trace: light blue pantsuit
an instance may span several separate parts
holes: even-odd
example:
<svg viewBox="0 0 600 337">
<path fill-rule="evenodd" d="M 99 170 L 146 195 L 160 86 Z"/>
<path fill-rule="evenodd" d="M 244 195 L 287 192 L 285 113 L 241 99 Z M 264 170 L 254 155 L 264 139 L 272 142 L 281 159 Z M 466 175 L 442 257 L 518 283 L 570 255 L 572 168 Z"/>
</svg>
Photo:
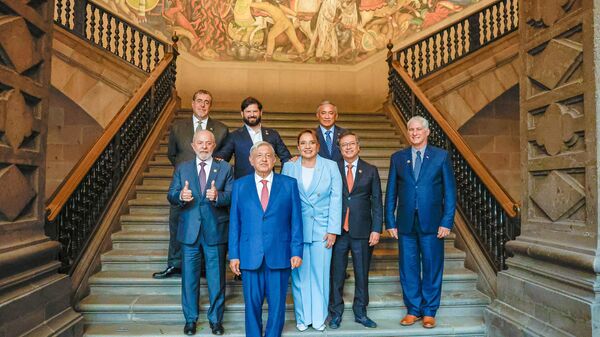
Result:
<svg viewBox="0 0 600 337">
<path fill-rule="evenodd" d="M 317 328 L 324 324 L 328 314 L 330 279 L 330 269 L 332 250 L 325 247 L 324 237 L 327 233 L 339 235 L 341 231 L 342 180 L 336 163 L 318 156 L 312 180 L 309 187 L 303 186 L 302 177 L 302 158 L 294 162 L 289 162 L 284 165 L 282 173 L 297 179 L 299 188 L 302 207 L 303 233 L 304 245 L 302 266 L 292 271 L 292 291 L 297 324 L 312 325 Z"/>
</svg>

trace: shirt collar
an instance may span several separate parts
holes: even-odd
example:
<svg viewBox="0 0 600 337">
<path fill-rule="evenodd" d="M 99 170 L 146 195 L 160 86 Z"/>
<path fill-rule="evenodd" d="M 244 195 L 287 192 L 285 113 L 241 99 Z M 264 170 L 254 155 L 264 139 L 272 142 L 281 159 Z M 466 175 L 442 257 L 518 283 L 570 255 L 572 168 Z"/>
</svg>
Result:
<svg viewBox="0 0 600 337">
<path fill-rule="evenodd" d="M 357 167 L 357 162 L 358 164 L 359 157 L 357 157 L 357 159 L 351 163 L 348 163 L 348 162 L 344 160 L 345 169 L 346 167 L 347 169 L 348 164 L 352 164 L 352 167 L 355 168 Z"/>
<path fill-rule="evenodd" d="M 207 123 L 208 117 L 202 120 L 201 120 L 194 114 L 192 114 L 193 121 L 194 125 L 197 125 L 199 123 Z"/>
<path fill-rule="evenodd" d="M 421 149 L 417 150 L 416 148 L 412 147 L 411 148 L 411 152 L 413 156 L 416 156 L 416 152 L 420 150 L 422 157 L 425 152 L 427 147 L 427 145 L 426 145 Z"/>
<path fill-rule="evenodd" d="M 254 131 L 251 127 L 246 124 L 244 124 L 244 125 L 250 134 L 256 134 L 261 133 L 262 129 L 262 128 L 257 131 Z"/>
<path fill-rule="evenodd" d="M 210 167 L 213 161 L 213 160 L 212 156 L 208 158 L 208 159 L 204 161 L 206 163 L 206 167 Z M 198 167 L 200 164 L 201 163 L 201 159 L 196 156 L 196 166 Z"/>
<path fill-rule="evenodd" d="M 331 131 L 331 135 L 332 139 L 333 139 L 335 132 L 335 125 L 332 126 L 329 130 L 325 128 L 320 124 L 319 125 L 320 129 L 324 137 L 325 137 L 325 133 L 328 131 Z"/>
<path fill-rule="evenodd" d="M 268 176 L 264 178 L 260 176 L 256 173 L 254 174 L 255 178 L 255 180 L 256 184 L 257 184 L 261 183 L 261 179 L 262 181 L 263 179 L 268 181 L 268 183 L 271 183 L 273 179 L 273 172 L 272 170 Z"/>
</svg>

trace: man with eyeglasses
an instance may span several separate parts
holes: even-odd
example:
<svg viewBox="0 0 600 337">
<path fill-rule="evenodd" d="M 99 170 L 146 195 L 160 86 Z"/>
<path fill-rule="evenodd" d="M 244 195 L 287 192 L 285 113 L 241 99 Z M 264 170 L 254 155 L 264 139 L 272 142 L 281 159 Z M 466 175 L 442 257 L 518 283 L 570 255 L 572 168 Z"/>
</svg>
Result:
<svg viewBox="0 0 600 337">
<path fill-rule="evenodd" d="M 229 132 L 227 126 L 223 123 L 209 117 L 213 99 L 212 95 L 208 90 L 201 89 L 194 93 L 191 104 L 192 108 L 192 116 L 176 120 L 172 126 L 169 135 L 167 156 L 169 160 L 174 167 L 183 162 L 193 159 L 196 155 L 191 145 L 195 131 L 200 130 L 208 130 L 214 135 L 215 141 L 215 151 L 219 149 Z M 169 233 L 170 235 L 168 253 L 167 268 L 162 271 L 154 273 L 153 277 L 159 279 L 170 277 L 181 274 L 181 254 L 179 242 L 176 240 L 179 215 L 179 208 L 171 205 L 169 213 Z"/>
<path fill-rule="evenodd" d="M 360 147 L 358 135 L 346 129 L 339 137 L 339 143 L 342 159 L 337 162 L 343 180 L 342 195 L 342 230 L 333 247 L 332 260 L 332 278 L 331 299 L 329 305 L 329 328 L 336 329 L 340 327 L 344 310 L 343 292 L 348 262 L 348 251 L 352 254 L 355 282 L 353 309 L 354 317 L 356 322 L 368 328 L 374 328 L 378 325 L 368 317 L 366 309 L 369 300 L 368 289 L 368 277 L 371 253 L 373 248 L 379 241 L 382 228 L 383 216 L 382 194 L 379 174 L 376 167 L 359 158 Z"/>
<path fill-rule="evenodd" d="M 324 100 L 317 107 L 316 115 L 319 121 L 319 126 L 317 126 L 316 130 L 319 142 L 321 145 L 318 156 L 338 162 L 342 157 L 338 144 L 339 136 L 346 130 L 340 127 L 335 124 L 337 120 L 338 116 L 337 106 L 330 101 Z"/>
</svg>

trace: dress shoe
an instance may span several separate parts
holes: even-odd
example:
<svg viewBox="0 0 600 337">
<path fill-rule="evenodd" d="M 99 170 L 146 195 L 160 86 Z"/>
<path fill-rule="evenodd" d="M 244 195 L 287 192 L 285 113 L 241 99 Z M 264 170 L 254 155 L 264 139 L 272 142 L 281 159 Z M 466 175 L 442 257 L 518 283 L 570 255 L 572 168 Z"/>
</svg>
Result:
<svg viewBox="0 0 600 337">
<path fill-rule="evenodd" d="M 217 323 L 212 323 L 211 321 L 210 325 L 211 331 L 212 329 L 212 334 L 217 335 L 223 335 L 224 333 L 224 329 L 222 325 L 223 324 L 219 322 Z"/>
<path fill-rule="evenodd" d="M 185 326 L 184 327 L 184 333 L 187 335 L 194 335 L 196 332 L 196 323 L 194 322 L 186 322 Z"/>
<path fill-rule="evenodd" d="M 153 273 L 153 278 L 158 279 L 168 278 L 173 276 L 177 276 L 181 274 L 181 269 L 176 267 L 168 266 L 166 269 L 160 272 Z"/>
<path fill-rule="evenodd" d="M 326 324 L 324 323 L 320 326 L 315 328 L 315 330 L 320 331 L 324 331 L 326 327 Z M 313 327 L 314 329 L 314 326 Z"/>
<path fill-rule="evenodd" d="M 434 317 L 430 316 L 424 316 L 423 319 L 423 327 L 426 328 L 430 329 L 435 327 L 436 325 L 436 321 Z"/>
<path fill-rule="evenodd" d="M 362 324 L 364 327 L 371 328 L 376 328 L 377 326 L 377 324 L 369 318 L 366 316 L 362 316 L 364 317 L 355 317 L 355 322 Z"/>
<path fill-rule="evenodd" d="M 421 319 L 421 317 L 416 316 L 409 314 L 407 314 L 400 322 L 400 324 L 404 326 L 408 326 L 413 325 L 413 324 Z"/>
<path fill-rule="evenodd" d="M 333 329 L 337 329 L 340 327 L 341 323 L 341 316 L 334 316 L 330 319 L 329 324 L 329 328 Z"/>
<path fill-rule="evenodd" d="M 301 332 L 306 331 L 308 328 L 308 326 L 307 326 L 302 323 L 297 323 L 296 328 Z"/>
<path fill-rule="evenodd" d="M 234 280 L 237 281 L 242 281 L 242 276 L 240 275 L 234 275 Z"/>
</svg>

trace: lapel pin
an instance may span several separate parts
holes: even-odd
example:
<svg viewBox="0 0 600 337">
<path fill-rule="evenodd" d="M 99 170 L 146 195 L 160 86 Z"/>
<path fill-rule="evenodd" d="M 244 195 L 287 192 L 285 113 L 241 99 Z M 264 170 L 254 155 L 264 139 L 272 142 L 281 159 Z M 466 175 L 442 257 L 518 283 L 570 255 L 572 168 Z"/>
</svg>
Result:
<svg viewBox="0 0 600 337">
<path fill-rule="evenodd" d="M 362 173 L 362 170 L 358 170 L 359 173 Z"/>
<path fill-rule="evenodd" d="M 269 133 L 266 129 L 265 131 L 265 135 L 269 135 Z"/>
<path fill-rule="evenodd" d="M 213 128 L 212 127 L 208 130 L 213 131 Z"/>
<path fill-rule="evenodd" d="M 217 173 L 217 169 L 214 169 L 213 172 L 216 173 Z"/>
<path fill-rule="evenodd" d="M 410 164 L 411 161 L 409 160 L 407 160 L 407 164 Z"/>
</svg>

